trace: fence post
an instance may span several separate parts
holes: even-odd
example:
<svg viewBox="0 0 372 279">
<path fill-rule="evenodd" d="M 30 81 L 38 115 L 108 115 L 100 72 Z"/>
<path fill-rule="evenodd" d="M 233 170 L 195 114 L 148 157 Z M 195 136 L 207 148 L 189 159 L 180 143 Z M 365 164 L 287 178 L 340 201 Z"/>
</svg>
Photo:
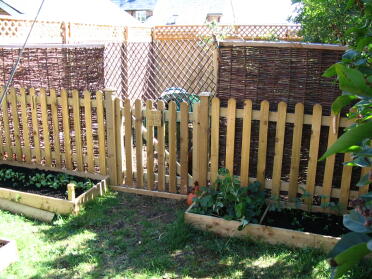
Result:
<svg viewBox="0 0 372 279">
<path fill-rule="evenodd" d="M 199 114 L 198 125 L 198 153 L 197 151 L 198 161 L 199 175 L 198 179 L 199 185 L 203 186 L 207 186 L 208 176 L 208 152 L 209 130 L 209 98 L 212 94 L 208 92 L 203 92 L 199 94 L 200 98 Z"/>
<path fill-rule="evenodd" d="M 112 89 L 104 89 L 105 104 L 106 112 L 107 139 L 107 157 L 108 173 L 110 180 L 110 185 L 118 185 L 117 166 L 117 158 L 116 141 L 115 120 L 115 91 Z"/>
</svg>

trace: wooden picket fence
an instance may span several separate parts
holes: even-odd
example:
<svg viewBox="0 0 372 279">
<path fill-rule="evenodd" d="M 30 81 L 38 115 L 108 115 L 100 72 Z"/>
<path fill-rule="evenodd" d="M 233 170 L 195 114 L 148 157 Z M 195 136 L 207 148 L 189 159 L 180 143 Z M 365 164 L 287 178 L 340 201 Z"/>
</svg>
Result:
<svg viewBox="0 0 372 279">
<path fill-rule="evenodd" d="M 113 90 L 90 92 L 67 91 L 24 89 L 17 90 L 12 88 L 2 106 L 0 115 L 1 135 L 0 151 L 4 160 L 12 160 L 74 170 L 100 173 L 109 176 L 112 189 L 127 192 L 182 199 L 197 180 L 200 185 L 206 185 L 217 178 L 217 172 L 220 167 L 225 167 L 233 174 L 239 177 L 242 185 L 247 186 L 250 181 L 258 180 L 269 195 L 280 198 L 285 201 L 294 202 L 303 192 L 303 188 L 307 193 L 304 206 L 309 210 L 318 211 L 322 209 L 319 203 L 325 204 L 330 201 L 336 201 L 345 208 L 349 201 L 369 191 L 369 184 L 358 189 L 351 186 L 352 175 L 363 176 L 347 164 L 342 167 L 341 187 L 335 187 L 333 181 L 335 166 L 335 155 L 328 157 L 325 163 L 324 175 L 321 183 L 316 183 L 320 145 L 332 145 L 336 140 L 341 129 L 350 125 L 350 120 L 333 115 L 328 116 L 322 115 L 322 106 L 314 105 L 312 114 L 304 114 L 304 104 L 297 104 L 294 113 L 288 113 L 286 103 L 280 102 L 274 112 L 269 110 L 269 101 L 263 101 L 259 110 L 252 110 L 252 101 L 246 100 L 243 108 L 237 108 L 236 99 L 229 99 L 227 107 L 221 107 L 219 99 L 208 94 L 200 94 L 200 102 L 194 105 L 192 113 L 187 103 L 182 103 L 178 110 L 176 103 L 172 101 L 168 103 L 147 101 L 145 107 L 141 100 L 132 102 L 118 98 Z M 298 182 L 303 130 L 305 126 L 311 126 L 311 136 L 307 161 L 306 182 Z M 275 123 L 275 141 L 272 173 L 267 173 L 267 155 L 271 148 L 268 144 L 269 126 Z M 240 173 L 234 172 L 237 145 L 236 141 L 237 121 L 242 121 L 242 139 L 240 144 Z M 290 155 L 284 157 L 283 150 L 288 137 L 286 133 L 287 125 L 293 125 Z M 257 159 L 253 165 L 251 141 L 258 134 Z M 290 160 L 290 169 L 288 179 L 283 179 L 282 168 L 286 160 Z M 327 143 L 320 141 L 320 134 L 323 127 L 328 127 L 328 136 Z M 220 158 L 221 146 L 225 146 L 224 158 Z M 226 137 L 226 145 L 220 145 L 221 136 Z M 226 131 L 219 129 L 222 122 L 226 123 Z M 350 154 L 344 154 L 344 161 L 350 161 Z M 255 170 L 254 175 L 249 176 L 251 168 Z"/>
</svg>

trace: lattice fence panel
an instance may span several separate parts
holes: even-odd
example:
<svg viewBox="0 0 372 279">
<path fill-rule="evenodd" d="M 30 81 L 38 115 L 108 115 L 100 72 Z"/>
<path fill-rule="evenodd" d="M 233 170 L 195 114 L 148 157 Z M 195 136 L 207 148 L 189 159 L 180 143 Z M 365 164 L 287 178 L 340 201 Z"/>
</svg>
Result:
<svg viewBox="0 0 372 279">
<path fill-rule="evenodd" d="M 0 18 L 0 43 L 5 44 L 16 43 L 20 43 L 24 41 L 29 31 L 32 24 L 32 21 L 29 20 L 9 19 Z M 29 39 L 28 43 L 63 43 L 62 35 L 61 22 L 41 21 L 37 21 L 34 26 L 33 31 Z"/>
<path fill-rule="evenodd" d="M 183 26 L 179 25 L 173 26 L 157 26 L 153 28 L 153 40 L 184 40 L 199 39 L 211 36 L 214 33 L 224 34 L 228 38 L 253 39 L 270 39 L 301 40 L 301 37 L 298 36 L 298 31 L 300 31 L 300 25 L 237 25 L 233 26 L 227 25 L 221 25 L 213 28 L 213 29 L 206 25 L 187 25 Z"/>
<path fill-rule="evenodd" d="M 138 98 L 145 99 L 157 99 L 167 88 L 183 88 L 186 92 L 197 94 L 204 91 L 215 92 L 216 88 L 213 74 L 213 46 L 202 44 L 198 41 L 157 41 L 155 42 L 132 42 L 121 44 L 112 44 L 106 45 L 105 56 L 105 73 L 111 72 L 105 79 L 105 84 L 117 89 L 121 95 L 132 100 Z"/>
</svg>

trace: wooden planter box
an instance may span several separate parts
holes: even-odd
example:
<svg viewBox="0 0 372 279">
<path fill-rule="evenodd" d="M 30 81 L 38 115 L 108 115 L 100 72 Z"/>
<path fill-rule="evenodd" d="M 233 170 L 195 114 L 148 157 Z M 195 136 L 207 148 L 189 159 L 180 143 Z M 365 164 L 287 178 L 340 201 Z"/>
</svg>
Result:
<svg viewBox="0 0 372 279">
<path fill-rule="evenodd" d="M 339 237 L 328 236 L 305 232 L 296 231 L 292 230 L 255 224 L 249 224 L 241 231 L 237 230 L 241 222 L 235 221 L 229 221 L 221 218 L 197 214 L 189 212 L 193 205 L 186 210 L 185 215 L 185 222 L 198 229 L 215 233 L 225 237 L 230 237 L 249 238 L 253 240 L 261 241 L 272 244 L 284 244 L 293 247 L 303 248 L 307 247 L 312 248 L 318 248 L 326 252 L 330 251 L 340 239 Z"/>
<path fill-rule="evenodd" d="M 0 187 L 0 208 L 12 211 L 8 208 L 14 203 L 28 207 L 62 215 L 75 214 L 80 210 L 81 205 L 95 198 L 95 197 L 103 195 L 108 189 L 108 177 L 96 174 L 82 172 L 63 170 L 58 170 L 54 168 L 47 167 L 43 167 L 36 165 L 30 165 L 16 162 L 6 161 L 2 161 L 0 164 L 4 164 L 13 166 L 59 172 L 81 177 L 88 178 L 95 180 L 99 180 L 99 182 L 90 189 L 79 196 L 70 200 L 66 200 L 62 199 L 14 190 Z"/>
<path fill-rule="evenodd" d="M 18 255 L 15 241 L 10 240 L 6 239 L 0 239 L 0 272 L 2 272 L 6 268 L 12 263 L 18 260 Z"/>
</svg>

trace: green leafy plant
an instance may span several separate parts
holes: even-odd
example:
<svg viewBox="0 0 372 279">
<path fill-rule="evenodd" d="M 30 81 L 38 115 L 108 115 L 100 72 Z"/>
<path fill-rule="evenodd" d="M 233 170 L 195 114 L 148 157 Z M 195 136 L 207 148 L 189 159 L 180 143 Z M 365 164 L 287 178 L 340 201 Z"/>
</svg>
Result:
<svg viewBox="0 0 372 279">
<path fill-rule="evenodd" d="M 239 220 L 241 223 L 238 229 L 240 230 L 250 223 L 258 223 L 262 210 L 265 205 L 265 195 L 260 189 L 260 184 L 257 182 L 252 183 L 247 187 L 241 187 L 240 182 L 235 176 L 231 176 L 227 169 L 220 169 L 218 178 L 212 187 L 201 187 L 202 195 L 194 199 L 195 203 L 191 212 L 200 214 L 221 217 L 228 220 Z"/>
<path fill-rule="evenodd" d="M 339 86 L 343 94 L 337 98 L 332 105 L 332 111 L 338 115 L 347 105 L 353 105 L 347 116 L 354 122 L 345 132 L 320 158 L 320 161 L 336 153 L 351 152 L 352 160 L 344 164 L 365 168 L 372 166 L 372 150 L 371 146 L 372 130 L 372 36 L 372 0 L 350 0 L 346 3 L 355 11 L 358 19 L 347 31 L 348 35 L 353 36 L 352 45 L 344 54 L 341 61 L 331 66 L 323 75 L 327 77 L 337 76 Z M 344 236 L 329 254 L 331 266 L 333 267 L 332 278 L 339 278 L 362 259 L 366 255 L 372 253 L 372 191 L 353 202 L 354 210 L 344 216 L 343 225 L 352 231 Z M 361 186 L 369 185 L 372 181 L 372 174 L 369 170 L 356 185 Z"/>
<path fill-rule="evenodd" d="M 0 184 L 6 185 L 16 189 L 28 188 L 34 186 L 40 189 L 50 188 L 56 190 L 61 189 L 65 190 L 67 184 L 71 183 L 75 184 L 75 188 L 85 191 L 93 187 L 94 183 L 89 179 L 85 179 L 82 181 L 77 181 L 76 177 L 67 174 L 61 173 L 49 173 L 41 171 L 35 172 L 31 174 L 27 174 L 20 171 L 9 168 L 10 169 L 0 169 Z"/>
</svg>

